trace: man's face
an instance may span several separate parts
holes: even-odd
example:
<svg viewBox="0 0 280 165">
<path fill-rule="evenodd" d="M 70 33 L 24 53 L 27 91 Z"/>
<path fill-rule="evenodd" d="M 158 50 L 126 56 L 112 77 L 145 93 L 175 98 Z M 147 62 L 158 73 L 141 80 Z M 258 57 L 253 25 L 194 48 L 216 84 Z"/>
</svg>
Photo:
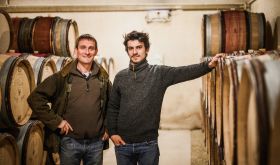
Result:
<svg viewBox="0 0 280 165">
<path fill-rule="evenodd" d="M 129 40 L 127 43 L 127 49 L 128 55 L 131 61 L 136 64 L 137 63 L 141 62 L 144 58 L 145 59 L 148 52 L 148 51 L 145 47 L 143 42 L 139 42 L 138 40 Z"/>
<path fill-rule="evenodd" d="M 78 61 L 82 64 L 90 64 L 92 62 L 98 51 L 98 48 L 97 50 L 95 42 L 90 40 L 84 39 L 80 40 L 80 41 L 78 45 L 78 48 L 75 49 L 77 56 Z"/>
</svg>

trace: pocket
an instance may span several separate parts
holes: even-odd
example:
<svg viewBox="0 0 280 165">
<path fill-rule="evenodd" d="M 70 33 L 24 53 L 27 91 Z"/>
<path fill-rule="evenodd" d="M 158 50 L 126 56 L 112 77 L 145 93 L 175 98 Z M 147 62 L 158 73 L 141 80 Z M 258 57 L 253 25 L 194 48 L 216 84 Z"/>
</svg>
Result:
<svg viewBox="0 0 280 165">
<path fill-rule="evenodd" d="M 104 145 L 104 141 L 100 140 L 96 142 L 94 142 L 90 144 L 89 145 L 87 148 L 94 151 L 98 151 L 103 150 Z"/>
<path fill-rule="evenodd" d="M 147 145 L 151 146 L 158 145 L 158 141 L 157 140 L 154 140 L 146 142 L 146 146 Z"/>
<path fill-rule="evenodd" d="M 126 154 L 131 152 L 132 148 L 131 150 L 128 146 L 124 145 L 118 145 L 120 146 L 115 146 L 115 154 L 117 155 L 121 155 L 125 154 L 126 156 Z"/>
<path fill-rule="evenodd" d="M 61 147 L 66 149 L 70 149 L 71 150 L 75 148 L 75 143 L 74 139 L 73 139 L 69 137 L 63 137 L 61 140 Z"/>
</svg>

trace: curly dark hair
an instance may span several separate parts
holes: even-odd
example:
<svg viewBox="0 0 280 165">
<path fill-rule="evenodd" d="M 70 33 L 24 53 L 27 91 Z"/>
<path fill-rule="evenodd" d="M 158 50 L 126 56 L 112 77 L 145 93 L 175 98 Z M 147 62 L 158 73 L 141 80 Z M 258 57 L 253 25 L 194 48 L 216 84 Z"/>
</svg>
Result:
<svg viewBox="0 0 280 165">
<path fill-rule="evenodd" d="M 91 41 L 95 42 L 95 46 L 97 50 L 97 40 L 90 34 L 83 34 L 79 36 L 76 40 L 75 44 L 75 48 L 78 48 L 78 45 L 81 40 L 86 39 L 90 41 Z"/>
<path fill-rule="evenodd" d="M 137 40 L 144 43 L 145 48 L 148 49 L 150 48 L 149 35 L 148 33 L 133 31 L 129 33 L 124 35 L 124 41 L 123 43 L 125 47 L 125 50 L 128 51 L 127 42 L 130 40 Z"/>
</svg>

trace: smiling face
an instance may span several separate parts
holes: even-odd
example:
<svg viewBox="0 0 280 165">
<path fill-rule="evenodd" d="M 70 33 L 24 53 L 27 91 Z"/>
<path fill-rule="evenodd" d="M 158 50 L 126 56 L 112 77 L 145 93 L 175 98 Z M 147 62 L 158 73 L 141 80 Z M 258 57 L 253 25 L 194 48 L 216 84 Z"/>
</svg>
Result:
<svg viewBox="0 0 280 165">
<path fill-rule="evenodd" d="M 140 62 L 145 59 L 149 50 L 145 48 L 144 42 L 140 42 L 139 40 L 129 40 L 127 43 L 127 52 L 129 57 L 132 63 L 136 64 Z"/>
<path fill-rule="evenodd" d="M 86 39 L 81 39 L 83 40 L 80 40 L 76 49 L 75 50 L 77 55 L 77 59 L 80 64 L 85 65 L 91 65 L 92 62 L 98 51 L 97 46 L 96 48 L 96 43 L 94 41 Z"/>
</svg>

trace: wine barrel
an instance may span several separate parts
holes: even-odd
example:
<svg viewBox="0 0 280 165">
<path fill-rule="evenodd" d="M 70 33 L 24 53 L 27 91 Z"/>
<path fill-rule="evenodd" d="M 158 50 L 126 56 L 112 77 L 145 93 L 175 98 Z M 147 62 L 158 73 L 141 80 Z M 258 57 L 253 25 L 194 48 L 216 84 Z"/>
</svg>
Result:
<svg viewBox="0 0 280 165">
<path fill-rule="evenodd" d="M 216 99 L 215 101 L 216 97 L 216 82 L 215 80 L 216 76 L 216 72 L 217 71 L 213 70 L 212 71 L 210 74 L 210 80 L 209 78 L 210 82 L 208 84 L 208 108 L 210 116 L 211 128 L 214 129 L 216 128 L 215 115 L 216 117 L 216 105 L 215 107 Z"/>
<path fill-rule="evenodd" d="M 256 50 L 261 48 L 265 48 L 265 30 L 266 22 L 265 17 L 263 13 L 253 13 L 245 11 L 222 11 L 216 14 L 204 15 L 203 17 L 202 30 L 203 36 L 202 34 L 203 40 L 203 56 L 213 56 L 218 53 L 224 52 L 225 53 L 231 53 L 235 51 L 239 51 L 241 50 L 246 51 L 249 49 L 254 49 Z"/>
<path fill-rule="evenodd" d="M 216 74 L 215 70 L 212 70 L 212 72 L 208 73 L 206 78 L 207 82 L 206 86 L 207 90 L 206 89 L 207 94 L 206 99 L 207 99 L 206 103 L 207 109 L 206 130 L 206 141 L 208 156 L 209 164 L 213 164 L 217 163 L 217 157 L 216 153 L 217 147 L 216 141 L 215 120 L 215 85 L 216 87 L 215 78 L 215 74 Z"/>
<path fill-rule="evenodd" d="M 265 40 L 266 34 L 265 36 L 266 30 L 266 22 L 265 15 L 262 13 L 253 13 L 249 12 L 248 15 L 247 19 L 248 23 L 249 31 L 249 37 L 248 42 L 249 46 L 248 48 L 250 49 L 257 50 L 261 48 L 265 48 Z"/>
<path fill-rule="evenodd" d="M 202 88 L 200 92 L 201 109 L 202 119 L 202 123 L 203 125 L 202 130 L 204 133 L 205 139 L 204 143 L 205 141 L 206 150 L 207 148 L 208 149 L 208 145 L 207 146 L 208 140 L 207 142 L 208 138 L 208 123 L 207 125 L 208 120 L 206 119 L 208 119 L 207 104 L 207 74 L 203 76 L 202 77 Z M 202 59 L 202 63 L 204 60 L 206 59 Z M 207 152 L 208 154 L 208 150 L 207 150 Z"/>
<path fill-rule="evenodd" d="M 242 74 L 238 96 L 237 131 L 238 131 L 237 142 L 237 146 L 238 164 L 252 164 L 256 165 L 261 164 L 267 164 L 267 160 L 268 158 L 267 154 L 268 150 L 269 138 L 271 127 L 275 121 L 274 118 L 277 106 L 277 100 L 280 93 L 280 79 L 275 75 L 279 75 L 280 64 L 280 60 L 273 60 L 273 56 L 267 54 L 262 56 L 258 57 L 246 62 L 242 70 Z"/>
<path fill-rule="evenodd" d="M 222 11 L 221 14 L 222 19 L 223 23 L 222 23 L 224 28 L 223 30 L 225 39 L 223 44 L 222 50 L 227 53 L 230 53 L 234 51 L 243 50 L 247 50 L 247 34 L 246 15 L 247 12 L 243 11 Z"/>
<path fill-rule="evenodd" d="M 223 91 L 222 87 L 223 83 L 223 72 L 224 62 L 224 58 L 220 58 L 218 62 L 218 64 L 216 68 L 216 80 L 215 78 L 216 84 L 215 88 L 216 98 L 215 97 L 216 104 L 215 111 L 215 115 L 216 121 L 215 119 L 216 125 L 216 130 L 217 142 L 218 146 L 223 146 L 222 131 L 223 123 L 222 125 L 223 115 L 223 101 L 222 103 L 223 95 Z"/>
<path fill-rule="evenodd" d="M 0 9 L 0 41 L 0 53 L 6 53 L 9 49 L 10 48 L 13 37 L 12 28 L 12 24 L 11 19 L 9 15 L 6 11 Z"/>
<path fill-rule="evenodd" d="M 15 138 L 11 135 L 7 133 L 0 133 L 0 164 L 3 165 L 19 165 L 20 163 L 19 155 L 19 151 Z"/>
<path fill-rule="evenodd" d="M 32 44 L 32 34 L 34 25 L 36 21 L 39 17 L 37 17 L 33 19 L 25 18 L 24 17 L 20 25 L 18 40 L 19 51 L 22 53 L 33 53 Z"/>
<path fill-rule="evenodd" d="M 44 138 L 44 131 L 42 122 L 41 122 L 37 120 L 29 120 L 26 124 L 20 127 L 20 132 L 17 138 L 17 143 L 19 150 L 20 160 L 22 165 L 37 165 L 42 164 L 44 156 L 43 146 Z"/>
<path fill-rule="evenodd" d="M 280 16 L 278 16 L 276 20 L 275 33 L 274 32 L 275 38 L 276 49 L 280 50 Z"/>
<path fill-rule="evenodd" d="M 222 39 L 222 24 L 220 12 L 216 14 L 206 15 L 203 16 L 203 26 L 202 31 L 204 56 L 211 56 L 220 52 L 223 52 L 222 47 L 223 40 Z"/>
<path fill-rule="evenodd" d="M 34 24 L 32 36 L 32 48 L 33 50 L 38 52 L 39 53 L 52 53 L 53 47 L 52 49 L 51 37 L 53 32 L 52 31 L 52 26 L 55 18 L 53 17 L 39 17 L 35 22 Z"/>
<path fill-rule="evenodd" d="M 29 95 L 35 86 L 33 72 L 31 65 L 28 61 L 18 57 L 6 55 L 0 55 L 0 70 L 1 100 L 1 109 L 0 114 L 2 119 L 1 122 L 4 122 L 7 127 L 19 126 L 23 125 L 28 121 L 30 117 L 32 112 L 26 100 Z"/>
<path fill-rule="evenodd" d="M 0 86 L 0 110 L 2 106 L 2 88 Z M 1 120 L 1 116 L 0 118 Z"/>
<path fill-rule="evenodd" d="M 15 52 L 17 52 L 18 54 L 19 50 L 18 41 L 19 32 L 22 21 L 25 18 L 21 18 L 15 17 L 17 18 L 12 18 L 13 34 L 12 45 L 11 43 L 10 51 Z"/>
<path fill-rule="evenodd" d="M 237 112 L 237 100 L 238 90 L 241 74 L 242 74 L 241 69 L 245 61 L 246 60 L 251 58 L 251 56 L 247 55 L 243 56 L 233 57 L 229 57 L 225 58 L 224 63 L 223 71 L 222 92 L 222 117 L 221 121 L 222 127 L 222 137 L 224 149 L 224 159 L 226 164 L 236 164 L 236 148 L 237 150 L 236 140 L 237 132 L 236 134 L 237 116 L 236 118 Z"/>
<path fill-rule="evenodd" d="M 47 57 L 48 58 L 34 56 L 32 55 L 27 55 L 24 57 L 23 58 L 27 59 L 30 63 L 32 67 L 34 72 L 35 82 L 36 85 L 40 84 L 42 81 L 48 77 L 56 72 L 57 70 L 55 63 L 51 58 Z"/>
<path fill-rule="evenodd" d="M 280 145 L 279 141 L 280 137 L 280 119 L 279 121 L 280 115 L 280 96 L 278 96 L 278 107 L 277 105 L 275 114 L 274 119 L 278 119 L 274 121 L 274 126 L 272 126 L 272 130 L 271 131 L 269 144 L 268 157 L 268 164 L 271 165 L 278 165 L 280 161 L 279 153 L 280 151 Z"/>
<path fill-rule="evenodd" d="M 53 55 L 49 57 L 54 61 L 56 65 L 57 71 L 59 71 L 66 65 L 72 61 L 72 58 L 68 57 L 66 57 Z"/>
<path fill-rule="evenodd" d="M 279 140 L 280 126 L 279 122 L 280 108 L 280 77 L 274 75 L 279 75 L 280 73 L 280 60 L 273 60 L 275 61 L 270 61 L 264 62 L 264 66 L 265 70 L 264 77 L 266 96 L 267 96 L 266 103 L 268 108 L 269 128 L 270 133 L 268 134 L 270 135 L 268 140 L 268 152 L 266 152 L 268 155 L 268 164 L 272 165 L 273 164 L 278 164 L 280 159 L 278 154 L 276 154 L 280 152 L 280 144 Z"/>
<path fill-rule="evenodd" d="M 52 32 L 53 43 L 52 41 L 53 47 L 53 51 L 55 55 L 69 57 L 74 57 L 75 59 L 74 52 L 76 39 L 78 36 L 78 30 L 77 23 L 74 21 L 70 19 L 62 19 L 58 17 L 58 18 L 55 19 L 54 22 L 52 29 L 53 33 Z"/>
</svg>

